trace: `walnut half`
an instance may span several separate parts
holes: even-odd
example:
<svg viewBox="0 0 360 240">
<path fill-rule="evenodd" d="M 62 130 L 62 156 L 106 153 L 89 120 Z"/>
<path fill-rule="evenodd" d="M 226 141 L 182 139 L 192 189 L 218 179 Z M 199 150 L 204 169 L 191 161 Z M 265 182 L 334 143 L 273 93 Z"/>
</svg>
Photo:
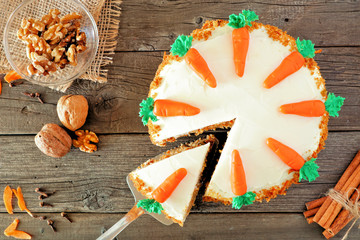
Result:
<svg viewBox="0 0 360 240">
<path fill-rule="evenodd" d="M 91 144 L 90 142 L 97 143 L 99 142 L 99 140 L 95 133 L 88 130 L 78 130 L 74 132 L 78 137 L 78 139 L 77 140 L 73 139 L 73 146 L 78 148 L 82 151 L 84 152 L 91 153 L 95 151 L 97 151 L 97 147 L 95 144 Z"/>
</svg>

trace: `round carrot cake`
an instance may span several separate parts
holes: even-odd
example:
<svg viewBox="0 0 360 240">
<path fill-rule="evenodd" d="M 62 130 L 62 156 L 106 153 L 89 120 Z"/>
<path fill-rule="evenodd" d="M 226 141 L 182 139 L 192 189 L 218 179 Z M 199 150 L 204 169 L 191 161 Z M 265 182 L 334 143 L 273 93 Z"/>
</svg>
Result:
<svg viewBox="0 0 360 240">
<path fill-rule="evenodd" d="M 245 10 L 237 15 L 231 14 L 228 21 L 223 20 L 207 21 L 201 29 L 196 29 L 188 36 L 180 35 L 171 47 L 170 53 L 165 55 L 151 84 L 148 98 L 141 103 L 140 115 L 144 124 L 148 126 L 151 141 L 158 146 L 163 146 L 179 137 L 193 133 L 197 135 L 203 132 L 220 128 L 229 128 L 228 137 L 221 152 L 220 158 L 203 197 L 204 201 L 220 201 L 226 204 L 233 203 L 233 207 L 238 208 L 258 200 L 275 198 L 279 194 L 285 194 L 286 189 L 293 183 L 303 179 L 313 180 L 318 176 L 315 158 L 324 145 L 328 133 L 327 126 L 329 116 L 337 116 L 344 99 L 327 93 L 324 80 L 321 75 L 317 64 L 313 58 L 317 52 L 310 40 L 295 39 L 276 27 L 255 22 L 259 17 L 252 11 Z"/>
</svg>

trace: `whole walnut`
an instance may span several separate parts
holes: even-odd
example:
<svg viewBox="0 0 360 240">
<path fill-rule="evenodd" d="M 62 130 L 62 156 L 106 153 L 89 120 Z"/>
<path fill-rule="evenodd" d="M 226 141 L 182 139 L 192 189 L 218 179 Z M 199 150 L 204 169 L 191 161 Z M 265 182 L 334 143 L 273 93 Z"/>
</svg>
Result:
<svg viewBox="0 0 360 240">
<path fill-rule="evenodd" d="M 52 157 L 59 158 L 64 156 L 70 151 L 72 143 L 72 139 L 65 130 L 56 124 L 49 123 L 43 126 L 39 133 L 35 137 L 35 143 L 38 148 L 45 154 Z"/>
<path fill-rule="evenodd" d="M 59 100 L 57 104 L 57 110 L 58 116 L 63 125 L 67 128 L 72 131 L 74 131 L 78 129 L 83 126 L 86 120 L 88 112 L 88 103 L 85 97 L 81 95 L 65 95 L 67 96 L 62 96 Z"/>
</svg>

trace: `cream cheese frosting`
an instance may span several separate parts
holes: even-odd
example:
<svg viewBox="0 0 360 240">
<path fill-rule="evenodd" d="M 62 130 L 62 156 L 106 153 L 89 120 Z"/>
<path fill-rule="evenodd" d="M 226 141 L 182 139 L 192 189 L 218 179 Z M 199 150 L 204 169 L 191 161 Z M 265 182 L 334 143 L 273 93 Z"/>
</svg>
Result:
<svg viewBox="0 0 360 240">
<path fill-rule="evenodd" d="M 168 99 L 187 103 L 200 109 L 200 113 L 194 116 L 160 117 L 153 124 L 159 126 L 160 130 L 152 137 L 157 143 L 172 137 L 178 137 L 208 126 L 236 119 L 235 123 L 230 133 L 208 189 L 230 198 L 234 197 L 231 191 L 230 182 L 230 156 L 233 149 L 238 149 L 243 160 L 248 184 L 248 191 L 258 191 L 279 185 L 293 177 L 288 173 L 290 168 L 282 162 L 266 145 L 266 138 L 272 137 L 291 147 L 306 159 L 318 148 L 321 137 L 321 130 L 320 125 L 323 117 L 304 117 L 293 115 L 286 115 L 279 112 L 279 107 L 284 104 L 308 100 L 326 100 L 323 95 L 324 85 L 317 85 L 317 79 L 322 77 L 317 67 L 313 73 L 305 66 L 282 81 L 271 89 L 264 88 L 263 83 L 266 78 L 291 52 L 290 46 L 285 46 L 269 37 L 265 28 L 261 27 L 250 32 L 250 38 L 244 74 L 241 78 L 236 75 L 233 59 L 232 34 L 232 28 L 227 26 L 215 28 L 208 40 L 193 41 L 192 47 L 198 50 L 207 63 L 217 81 L 217 88 L 211 88 L 186 64 L 185 60 L 174 60 L 164 66 L 159 75 L 162 80 L 158 87 L 151 90 L 150 95 L 158 99 Z"/>
<path fill-rule="evenodd" d="M 194 192 L 197 187 L 203 168 L 210 146 L 210 142 L 201 146 L 181 152 L 145 167 L 132 172 L 134 178 L 137 178 L 143 181 L 145 185 L 144 188 L 156 189 L 168 176 L 180 168 L 184 168 L 187 170 L 187 174 L 167 200 L 161 204 L 167 215 L 179 221 L 184 222 L 188 212 L 189 205 L 193 197 Z M 151 198 L 151 193 L 150 191 L 146 197 Z"/>
</svg>

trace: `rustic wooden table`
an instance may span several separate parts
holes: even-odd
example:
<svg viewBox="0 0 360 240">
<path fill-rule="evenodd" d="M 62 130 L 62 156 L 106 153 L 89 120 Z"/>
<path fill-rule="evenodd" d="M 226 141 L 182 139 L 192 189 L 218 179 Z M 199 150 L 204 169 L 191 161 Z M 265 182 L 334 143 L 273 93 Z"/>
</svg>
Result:
<svg viewBox="0 0 360 240">
<path fill-rule="evenodd" d="M 99 151 L 92 154 L 86 154 L 74 149 L 64 158 L 56 159 L 45 156 L 34 145 L 34 136 L 45 123 L 60 123 L 56 111 L 56 102 L 63 94 L 28 83 L 12 88 L 4 86 L 0 101 L 0 190 L 9 184 L 13 187 L 21 186 L 29 208 L 35 213 L 45 215 L 53 219 L 58 232 L 53 233 L 44 221 L 34 220 L 17 209 L 13 216 L 6 213 L 4 206 L 0 204 L 0 229 L 4 229 L 16 216 L 21 219 L 20 229 L 27 231 L 37 239 L 94 239 L 118 220 L 132 207 L 134 201 L 125 181 L 127 174 L 145 160 L 188 139 L 182 139 L 163 148 L 152 145 L 148 135 L 138 116 L 138 103 L 147 96 L 149 85 L 160 62 L 164 51 L 168 51 L 170 46 L 179 34 L 189 34 L 193 29 L 198 28 L 208 19 L 226 19 L 229 14 L 239 12 L 243 9 L 254 9 L 263 23 L 274 25 L 289 32 L 293 36 L 312 40 L 323 52 L 315 57 L 325 78 L 327 90 L 347 98 L 339 118 L 331 118 L 329 125 L 329 134 L 325 149 L 319 154 L 320 177 L 311 184 L 303 183 L 292 187 L 286 196 L 280 196 L 268 203 L 257 203 L 237 211 L 220 204 L 197 201 L 183 228 L 177 225 L 163 226 L 146 214 L 127 228 L 117 239 L 322 239 L 322 229 L 316 225 L 308 225 L 302 214 L 305 202 L 317 198 L 334 185 L 360 146 L 360 71 L 359 64 L 360 46 L 359 42 L 360 2 L 355 0 L 339 1 L 288 1 L 282 0 L 257 2 L 222 0 L 195 1 L 175 0 L 128 0 L 123 3 L 118 43 L 113 65 L 108 66 L 110 81 L 106 84 L 97 84 L 86 81 L 78 81 L 68 90 L 67 94 L 84 94 L 90 102 L 90 112 L 85 128 L 98 133 L 100 138 Z M 36 186 L 51 191 L 56 190 L 56 194 L 49 198 L 52 208 L 41 208 L 35 192 Z M 44 99 L 45 105 L 23 95 L 23 91 L 40 92 Z M 70 224 L 59 215 L 63 211 L 69 212 L 74 222 Z M 360 230 L 354 227 L 348 239 L 359 239 Z M 218 131 L 215 135 L 225 140 L 226 131 Z"/>
</svg>

